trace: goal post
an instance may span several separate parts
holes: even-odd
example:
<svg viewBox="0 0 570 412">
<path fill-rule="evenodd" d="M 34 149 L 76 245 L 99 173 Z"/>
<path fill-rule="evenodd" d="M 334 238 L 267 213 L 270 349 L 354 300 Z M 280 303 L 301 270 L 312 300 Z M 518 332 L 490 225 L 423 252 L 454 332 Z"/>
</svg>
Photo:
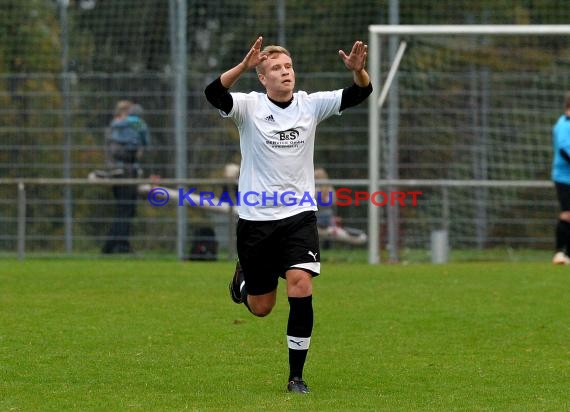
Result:
<svg viewBox="0 0 570 412">
<path fill-rule="evenodd" d="M 562 91 L 570 89 L 569 75 L 570 49 L 566 46 L 570 25 L 369 25 L 369 69 L 374 89 L 369 101 L 369 149 L 368 188 L 370 193 L 381 189 L 380 182 L 387 184 L 381 173 L 382 159 L 392 158 L 396 165 L 399 153 L 386 153 L 385 148 L 396 147 L 385 140 L 387 135 L 401 137 L 402 130 L 386 132 L 390 117 L 384 114 L 392 110 L 413 121 L 415 111 L 424 118 L 409 134 L 429 142 L 429 136 L 438 136 L 433 145 L 438 147 L 429 161 L 421 154 L 424 164 L 416 164 L 420 149 L 414 149 L 414 138 L 407 138 L 406 155 L 409 166 L 406 178 L 486 181 L 493 180 L 531 180 L 545 177 L 544 168 L 549 169 L 549 164 L 540 163 L 537 157 L 546 157 L 550 142 L 538 143 L 528 138 L 525 133 L 544 134 L 562 109 Z M 464 201 L 467 212 L 473 218 L 481 245 L 486 242 L 486 231 L 493 216 L 489 217 L 486 203 L 490 202 L 488 188 L 470 188 L 477 196 Z M 368 209 L 368 227 L 369 237 L 368 262 L 380 263 L 380 232 L 381 210 L 369 202 Z M 388 221 L 386 237 L 391 258 L 396 256 L 400 241 L 400 223 Z M 405 97 L 394 102 L 400 107 L 393 107 L 384 85 L 390 87 L 393 79 L 382 77 L 401 62 L 397 59 L 403 60 L 395 79 L 393 92 Z M 409 45 L 404 55 L 387 55 L 384 42 L 390 39 Z M 502 149 L 501 140 L 516 145 L 515 152 L 504 156 L 497 155 Z M 524 169 L 525 164 L 537 170 L 534 174 Z M 398 80 L 403 74 L 407 83 L 403 87 Z M 398 219 L 398 213 L 388 214 L 388 218 Z M 544 40 L 558 35 L 560 41 Z M 506 202 L 499 199 L 494 201 L 499 206 Z M 414 99 L 423 101 L 414 106 Z M 541 153 L 536 157 L 533 148 Z M 452 145 L 453 149 L 443 149 Z"/>
</svg>

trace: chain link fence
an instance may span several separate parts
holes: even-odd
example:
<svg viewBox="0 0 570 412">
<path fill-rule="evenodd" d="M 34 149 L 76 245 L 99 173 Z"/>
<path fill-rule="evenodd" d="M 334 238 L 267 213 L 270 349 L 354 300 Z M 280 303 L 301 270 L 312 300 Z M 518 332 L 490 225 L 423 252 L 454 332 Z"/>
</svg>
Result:
<svg viewBox="0 0 570 412">
<path fill-rule="evenodd" d="M 324 1 L 276 0 L 188 1 L 30 0 L 25 2 L 0 0 L 0 179 L 4 179 L 0 191 L 0 250 L 7 255 L 17 254 L 23 244 L 17 216 L 25 216 L 25 252 L 30 253 L 98 254 L 116 213 L 110 183 L 86 181 L 90 172 L 105 168 L 104 140 L 117 100 L 129 99 L 142 105 L 151 133 L 151 145 L 142 162 L 144 177 L 138 184 L 150 184 L 150 176 L 181 180 L 173 188 L 186 187 L 195 179 L 223 179 L 225 165 L 240 162 L 238 134 L 231 122 L 222 120 L 204 98 L 203 88 L 225 70 L 239 62 L 257 35 L 263 34 L 266 43 L 284 44 L 293 52 L 298 88 L 311 92 L 349 86 L 351 79 L 337 55 L 338 49 L 348 49 L 357 38 L 367 40 L 369 24 L 563 24 L 570 19 L 570 11 L 562 2 L 464 1 Z M 434 99 L 434 93 L 453 82 L 435 71 L 434 61 L 453 61 L 453 55 L 462 56 L 460 48 L 444 52 L 448 45 L 417 41 L 413 46 L 417 66 L 430 68 L 423 78 L 403 73 L 400 84 L 414 83 L 401 96 L 400 178 L 436 179 L 450 177 L 445 171 L 464 171 L 457 178 L 473 178 L 473 171 L 466 170 L 465 156 L 453 156 L 447 141 L 441 141 L 443 120 L 454 116 L 455 99 Z M 534 159 L 532 176 L 520 179 L 548 180 L 549 121 L 556 118 L 561 109 L 562 85 L 554 80 L 568 77 L 566 38 L 559 36 L 520 50 L 539 59 L 541 51 L 558 56 L 558 77 L 539 80 L 522 64 L 500 69 L 503 81 L 518 98 L 533 101 L 529 113 L 507 113 L 508 130 L 519 128 L 518 115 L 533 127 L 536 140 L 500 157 L 500 151 L 487 147 L 488 160 L 495 161 L 489 171 L 508 171 L 512 160 Z M 451 246 L 482 249 L 494 247 L 549 248 L 557 208 L 553 192 L 546 188 L 499 188 L 484 191 L 490 205 L 497 205 L 504 190 L 510 191 L 507 207 L 492 217 L 483 242 L 471 218 L 465 220 L 451 213 Z M 213 229 L 224 256 L 232 257 L 231 223 L 224 214 L 187 207 L 184 220 L 176 207 L 153 207 L 144 193 L 138 198 L 132 236 L 135 251 L 142 254 L 174 255 L 189 254 L 194 240 L 205 226 Z M 315 152 L 315 166 L 326 168 L 336 187 L 351 186 L 343 183 L 343 179 L 362 180 L 368 177 L 368 106 L 362 105 L 320 125 Z M 439 227 L 438 214 L 448 203 L 451 210 L 468 210 L 473 201 L 468 188 L 453 188 L 444 195 L 438 188 L 422 187 L 424 207 L 402 209 L 400 250 L 429 250 L 430 231 Z M 367 207 L 338 207 L 344 226 L 366 231 Z M 366 245 L 334 244 L 352 258 L 365 256 Z M 261 90 L 253 73 L 240 80 L 236 90 Z M 470 161 L 480 155 L 464 140 L 453 145 L 455 153 L 471 153 Z M 196 189 L 222 193 L 225 183 L 199 183 Z M 511 140 L 511 134 L 497 126 L 497 148 Z M 20 210 L 22 191 L 17 190 L 20 179 L 40 179 L 25 182 L 25 214 Z M 39 183 L 41 179 L 84 179 L 83 183 Z M 483 97 L 484 79 L 470 93 L 475 102 Z M 179 67 L 186 67 L 184 92 L 180 91 Z M 180 149 L 187 160 L 180 171 Z M 476 179 L 490 178 L 479 170 Z M 181 128 L 180 107 L 185 108 Z M 185 66 L 181 66 L 180 56 L 185 55 Z M 531 85 L 533 95 L 524 93 Z M 488 126 L 477 124 L 479 132 Z M 461 94 L 448 94 L 460 100 Z"/>
</svg>

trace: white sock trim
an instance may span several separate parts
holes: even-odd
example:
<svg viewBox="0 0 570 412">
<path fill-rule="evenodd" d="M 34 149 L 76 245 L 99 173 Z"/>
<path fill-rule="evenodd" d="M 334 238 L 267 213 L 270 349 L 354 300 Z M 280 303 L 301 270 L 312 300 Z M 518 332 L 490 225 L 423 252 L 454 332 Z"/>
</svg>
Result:
<svg viewBox="0 0 570 412">
<path fill-rule="evenodd" d="M 287 335 L 287 344 L 289 349 L 298 350 L 308 350 L 310 345 L 311 337 L 300 338 Z"/>
</svg>

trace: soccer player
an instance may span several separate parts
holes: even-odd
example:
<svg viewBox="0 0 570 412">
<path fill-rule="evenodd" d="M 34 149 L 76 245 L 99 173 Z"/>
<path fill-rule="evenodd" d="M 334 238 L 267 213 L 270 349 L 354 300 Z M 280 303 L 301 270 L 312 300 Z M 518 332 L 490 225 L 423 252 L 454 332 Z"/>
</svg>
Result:
<svg viewBox="0 0 570 412">
<path fill-rule="evenodd" d="M 570 91 L 565 94 L 564 109 L 564 113 L 559 117 L 552 130 L 553 155 L 552 172 L 552 179 L 555 183 L 556 191 L 560 206 L 559 219 L 556 228 L 555 242 L 556 250 L 552 263 L 557 264 L 570 264 L 570 259 L 568 255 L 568 249 L 570 241 Z"/>
<path fill-rule="evenodd" d="M 285 278 L 290 311 L 286 331 L 289 359 L 289 376 L 287 388 L 289 392 L 308 393 L 309 389 L 303 379 L 303 371 L 313 329 L 312 278 L 320 274 L 320 254 L 315 212 L 316 207 L 313 157 L 316 125 L 327 118 L 364 101 L 373 90 L 365 65 L 367 54 L 367 45 L 360 41 L 355 42 L 349 54 L 339 49 L 339 55 L 348 70 L 352 72 L 353 84 L 343 89 L 308 94 L 303 91 L 295 91 L 295 73 L 290 52 L 281 46 L 267 46 L 262 49 L 262 37 L 258 37 L 241 62 L 224 73 L 205 88 L 207 100 L 219 110 L 222 116 L 231 118 L 239 129 L 242 161 L 240 166 L 239 191 L 244 197 L 238 206 L 237 241 L 238 262 L 234 276 L 229 286 L 232 300 L 237 303 L 243 303 L 253 315 L 261 317 L 268 315 L 276 303 L 276 294 L 279 278 Z M 229 91 L 242 74 L 254 68 L 267 93 L 238 93 Z"/>
</svg>

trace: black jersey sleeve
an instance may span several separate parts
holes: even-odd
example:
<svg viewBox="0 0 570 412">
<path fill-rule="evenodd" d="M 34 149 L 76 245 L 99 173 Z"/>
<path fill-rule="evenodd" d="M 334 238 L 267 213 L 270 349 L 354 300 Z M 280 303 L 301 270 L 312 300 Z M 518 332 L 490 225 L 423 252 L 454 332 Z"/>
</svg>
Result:
<svg viewBox="0 0 570 412">
<path fill-rule="evenodd" d="M 205 94 L 208 101 L 215 107 L 221 110 L 227 114 L 232 110 L 233 106 L 233 99 L 227 88 L 222 85 L 220 77 L 219 77 L 208 85 L 205 89 Z"/>
<path fill-rule="evenodd" d="M 360 87 L 354 83 L 352 85 L 344 89 L 343 88 L 340 112 L 347 108 L 355 106 L 359 104 L 365 100 L 372 92 L 372 83 L 365 87 Z"/>
</svg>

